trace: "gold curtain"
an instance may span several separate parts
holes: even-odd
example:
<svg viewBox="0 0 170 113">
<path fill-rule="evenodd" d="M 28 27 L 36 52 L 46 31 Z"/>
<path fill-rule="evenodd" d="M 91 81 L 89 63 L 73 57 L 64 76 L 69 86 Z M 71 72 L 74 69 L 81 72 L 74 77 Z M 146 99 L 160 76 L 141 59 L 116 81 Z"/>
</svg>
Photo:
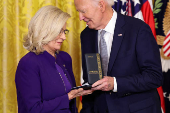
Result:
<svg viewBox="0 0 170 113">
<path fill-rule="evenodd" d="M 0 113 L 17 113 L 17 100 L 15 84 L 15 74 L 17 65 L 21 57 L 25 55 L 28 51 L 23 48 L 22 41 L 23 37 L 27 31 L 27 29 L 29 22 L 32 17 L 37 11 L 37 10 L 43 6 L 48 5 L 53 5 L 58 7 L 64 11 L 69 13 L 72 17 L 67 21 L 67 27 L 70 31 L 68 36 L 63 45 L 61 50 L 68 52 L 71 56 L 73 61 L 73 70 L 75 77 L 77 86 L 78 85 L 80 85 L 81 62 L 80 40 L 80 33 L 85 27 L 86 26 L 84 22 L 80 22 L 78 17 L 79 17 L 74 5 L 74 0 L 0 0 Z M 81 104 L 79 100 L 79 98 L 77 98 L 77 107 L 81 109 Z"/>
</svg>

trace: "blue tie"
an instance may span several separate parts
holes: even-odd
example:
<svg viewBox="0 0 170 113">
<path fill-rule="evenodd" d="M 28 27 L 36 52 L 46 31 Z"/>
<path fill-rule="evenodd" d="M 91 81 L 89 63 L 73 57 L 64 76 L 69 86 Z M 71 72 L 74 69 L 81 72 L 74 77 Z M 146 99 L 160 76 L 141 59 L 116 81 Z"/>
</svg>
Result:
<svg viewBox="0 0 170 113">
<path fill-rule="evenodd" d="M 102 67 L 104 75 L 105 76 L 107 76 L 108 60 L 107 46 L 104 38 L 104 34 L 107 32 L 103 30 L 100 32 L 100 34 L 101 36 L 99 44 L 100 50 L 101 59 L 102 63 Z"/>
</svg>

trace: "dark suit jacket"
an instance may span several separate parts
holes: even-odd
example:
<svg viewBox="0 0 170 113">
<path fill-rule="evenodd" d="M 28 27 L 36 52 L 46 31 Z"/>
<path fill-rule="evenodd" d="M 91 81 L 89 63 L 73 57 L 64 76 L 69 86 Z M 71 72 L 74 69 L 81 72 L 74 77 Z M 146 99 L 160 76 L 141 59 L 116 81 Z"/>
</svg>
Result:
<svg viewBox="0 0 170 113">
<path fill-rule="evenodd" d="M 74 99 L 70 102 L 69 106 L 69 101 L 67 93 L 65 92 L 65 88 L 62 80 L 59 74 L 56 69 L 55 64 L 55 62 L 60 65 L 64 72 L 67 76 L 72 86 L 76 86 L 74 76 L 72 70 L 72 61 L 70 56 L 65 52 L 60 51 L 57 55 L 57 60 L 51 55 L 47 52 L 45 51 L 37 56 L 34 52 L 30 52 L 23 57 L 20 61 L 17 68 L 15 81 L 16 81 L 17 94 L 18 106 L 18 112 L 21 113 L 68 113 L 68 110 L 71 109 L 72 113 L 77 113 L 76 104 L 76 100 Z"/>
<path fill-rule="evenodd" d="M 161 113 L 160 103 L 160 99 L 156 88 L 162 85 L 163 81 L 163 77 L 162 73 L 160 57 L 159 50 L 157 44 L 149 26 L 142 21 L 134 18 L 122 15 L 118 13 L 114 33 L 112 46 L 110 56 L 107 75 L 109 76 L 116 77 L 117 85 L 117 92 L 109 92 L 95 91 L 92 95 L 84 96 L 82 101 L 83 103 L 83 107 L 80 113 L 104 113 L 109 111 L 109 113 Z M 98 53 L 98 31 L 90 29 L 87 26 L 81 34 L 82 57 L 83 77 L 84 81 L 87 82 L 87 77 L 85 57 L 85 53 Z"/>
</svg>

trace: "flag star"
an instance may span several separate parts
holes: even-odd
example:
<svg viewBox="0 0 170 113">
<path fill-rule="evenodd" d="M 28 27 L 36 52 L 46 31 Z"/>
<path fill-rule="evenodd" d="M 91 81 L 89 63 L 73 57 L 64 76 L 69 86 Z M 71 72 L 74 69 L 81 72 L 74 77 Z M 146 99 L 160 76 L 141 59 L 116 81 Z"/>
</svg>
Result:
<svg viewBox="0 0 170 113">
<path fill-rule="evenodd" d="M 140 1 L 138 0 L 131 0 L 134 2 L 134 6 L 137 6 L 135 5 L 140 4 Z"/>
<path fill-rule="evenodd" d="M 121 14 L 125 15 L 126 9 L 124 12 L 123 9 L 121 9 Z"/>
<path fill-rule="evenodd" d="M 125 2 L 126 4 L 126 0 L 119 0 L 122 1 L 122 5 L 124 5 Z"/>
<path fill-rule="evenodd" d="M 169 100 L 170 102 L 170 93 L 168 97 L 167 97 Z"/>
<path fill-rule="evenodd" d="M 165 97 L 166 97 L 166 93 L 168 92 L 164 92 L 163 95 Z"/>
</svg>

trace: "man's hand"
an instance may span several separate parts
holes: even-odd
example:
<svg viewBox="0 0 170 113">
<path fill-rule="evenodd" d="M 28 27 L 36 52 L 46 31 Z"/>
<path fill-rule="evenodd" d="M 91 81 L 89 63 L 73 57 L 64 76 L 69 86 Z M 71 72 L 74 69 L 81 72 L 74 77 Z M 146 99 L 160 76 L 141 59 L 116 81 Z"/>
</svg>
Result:
<svg viewBox="0 0 170 113">
<path fill-rule="evenodd" d="M 92 85 L 93 89 L 92 87 L 92 90 L 96 90 L 109 91 L 114 89 L 114 78 L 109 76 L 104 76 L 104 78 L 100 80 L 99 80 Z"/>
</svg>

